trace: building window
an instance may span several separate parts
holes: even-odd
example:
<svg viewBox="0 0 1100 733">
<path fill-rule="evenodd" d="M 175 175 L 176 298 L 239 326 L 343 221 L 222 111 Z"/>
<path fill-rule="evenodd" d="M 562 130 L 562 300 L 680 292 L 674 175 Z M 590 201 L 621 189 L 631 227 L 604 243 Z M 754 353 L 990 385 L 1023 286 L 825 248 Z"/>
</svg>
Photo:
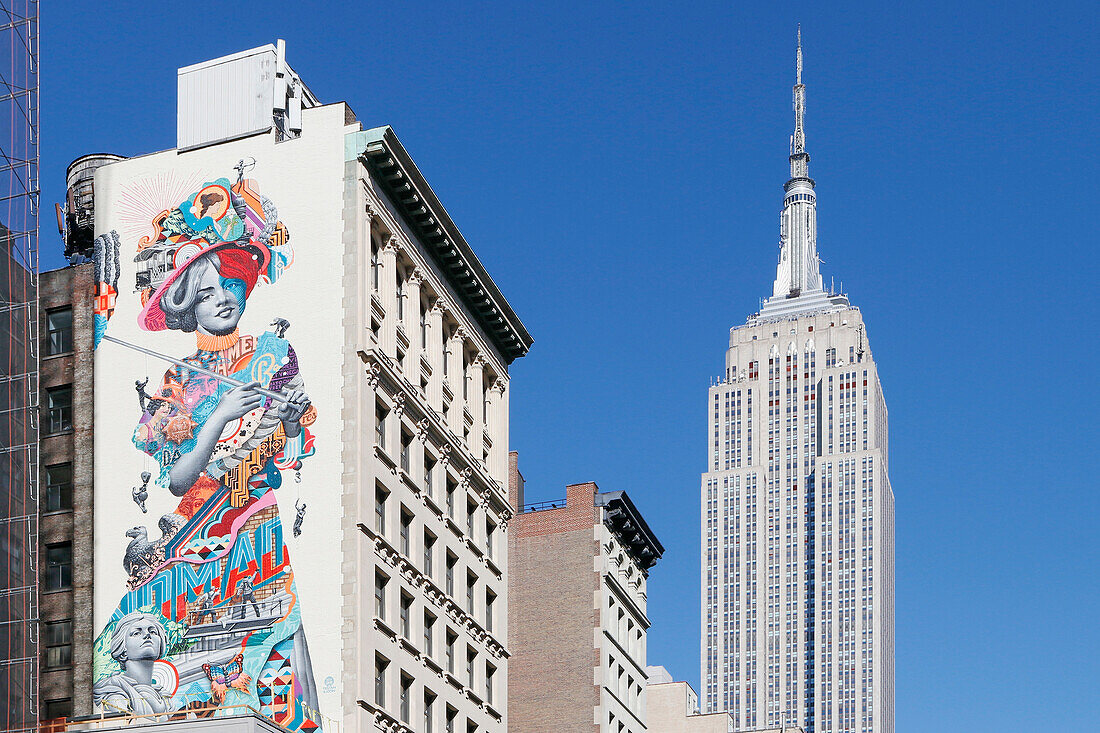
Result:
<svg viewBox="0 0 1100 733">
<path fill-rule="evenodd" d="M 467 606 L 467 612 L 470 616 L 474 616 L 474 600 L 477 576 L 472 573 L 468 573 L 467 578 L 467 590 L 466 594 Z"/>
<path fill-rule="evenodd" d="M 405 313 L 405 297 L 406 299 L 405 284 L 399 272 L 398 274 L 396 291 L 397 299 L 397 319 L 399 324 L 404 323 Z"/>
<path fill-rule="evenodd" d="M 455 728 L 458 710 L 448 705 L 446 711 L 446 716 L 445 733 L 455 733 Z"/>
<path fill-rule="evenodd" d="M 371 278 L 371 286 L 373 291 L 377 292 L 379 289 L 379 283 L 380 279 L 379 275 L 380 267 L 377 241 L 372 237 L 370 260 Z"/>
<path fill-rule="evenodd" d="M 457 561 L 457 557 L 448 550 L 446 557 L 445 588 L 446 592 L 449 596 L 454 597 L 454 574 Z"/>
<path fill-rule="evenodd" d="M 409 640 L 411 636 L 411 610 L 413 602 L 413 598 L 402 590 L 400 597 L 400 624 L 401 636 Z"/>
<path fill-rule="evenodd" d="M 421 345 L 422 351 L 426 352 L 428 345 L 428 339 L 427 316 L 426 312 L 422 307 L 420 315 L 419 322 Z"/>
<path fill-rule="evenodd" d="M 402 672 L 400 680 L 400 716 L 403 723 L 410 723 L 411 707 L 411 692 L 413 681 L 412 677 Z"/>
<path fill-rule="evenodd" d="M 423 564 L 422 571 L 427 577 L 432 577 L 433 571 L 433 563 L 434 545 L 437 538 L 425 529 L 424 535 L 423 554 Z"/>
<path fill-rule="evenodd" d="M 426 610 L 424 616 L 424 652 L 428 657 L 432 656 L 434 647 L 434 625 L 436 621 L 436 617 Z"/>
<path fill-rule="evenodd" d="M 72 309 L 68 307 L 47 312 L 47 342 L 46 355 L 50 356 L 72 352 Z"/>
<path fill-rule="evenodd" d="M 490 663 L 486 662 L 485 675 L 485 688 L 486 702 L 491 705 L 494 699 L 493 695 L 494 689 L 494 676 L 497 669 Z"/>
<path fill-rule="evenodd" d="M 375 584 L 375 614 L 380 620 L 385 620 L 385 594 L 388 577 L 380 573 L 376 573 Z"/>
<path fill-rule="evenodd" d="M 388 660 L 380 656 L 376 656 L 375 675 L 375 702 L 378 707 L 385 708 L 385 677 L 387 668 L 389 664 Z"/>
<path fill-rule="evenodd" d="M 376 407 L 376 443 L 384 452 L 386 449 L 386 419 L 389 411 L 379 403 Z"/>
<path fill-rule="evenodd" d="M 489 589 L 487 587 L 485 592 L 486 598 L 485 621 L 485 631 L 492 632 L 494 627 L 494 606 L 497 596 Z"/>
<path fill-rule="evenodd" d="M 47 425 L 48 433 L 58 433 L 72 429 L 72 389 L 71 384 L 47 389 L 47 404 L 48 416 Z"/>
<path fill-rule="evenodd" d="M 67 511 L 72 509 L 72 467 L 70 463 L 65 463 L 46 467 L 46 473 L 47 479 L 43 510 L 49 512 Z"/>
<path fill-rule="evenodd" d="M 475 649 L 471 647 L 467 647 L 467 666 L 466 670 L 467 676 L 467 686 L 470 690 L 474 690 L 475 684 L 475 672 L 477 653 Z"/>
<path fill-rule="evenodd" d="M 428 496 L 434 496 L 433 487 L 434 482 L 433 477 L 434 471 L 437 461 L 427 454 L 425 454 L 424 465 L 424 478 L 425 486 Z"/>
<path fill-rule="evenodd" d="M 386 526 L 386 503 L 389 493 L 381 487 L 376 487 L 375 518 L 375 529 L 377 534 L 381 536 L 385 536 Z"/>
<path fill-rule="evenodd" d="M 411 542 L 410 538 L 413 515 L 402 505 L 400 515 L 400 535 L 399 539 L 401 552 L 407 557 L 411 557 Z"/>
<path fill-rule="evenodd" d="M 425 688 L 424 695 L 424 718 L 423 733 L 433 733 L 434 705 L 437 696 Z"/>
<path fill-rule="evenodd" d="M 447 671 L 453 675 L 455 672 L 455 666 L 456 662 L 455 657 L 457 637 L 455 633 L 448 629 L 446 635 L 446 653 Z"/>
<path fill-rule="evenodd" d="M 43 707 L 43 720 L 56 720 L 70 717 L 72 714 L 72 701 L 69 697 L 65 699 L 59 699 L 47 700 Z"/>
<path fill-rule="evenodd" d="M 45 624 L 45 669 L 50 670 L 70 667 L 72 660 L 72 620 L 63 621 Z"/>
<path fill-rule="evenodd" d="M 477 503 L 468 500 L 467 506 L 466 527 L 467 535 L 472 542 L 474 538 L 474 526 L 477 507 Z"/>
<path fill-rule="evenodd" d="M 492 521 L 487 519 L 486 522 L 486 535 L 485 539 L 486 553 L 490 558 L 494 558 L 494 539 L 496 526 Z"/>
<path fill-rule="evenodd" d="M 457 485 L 450 476 L 447 476 L 446 487 L 446 507 L 448 516 L 453 520 L 455 516 L 455 509 L 454 502 Z"/>
<path fill-rule="evenodd" d="M 47 562 L 45 582 L 45 591 L 66 590 L 72 588 L 72 543 L 61 543 L 47 546 Z"/>
<path fill-rule="evenodd" d="M 401 433 L 400 464 L 401 469 L 408 475 L 411 471 L 411 446 L 413 437 L 402 429 Z"/>
</svg>

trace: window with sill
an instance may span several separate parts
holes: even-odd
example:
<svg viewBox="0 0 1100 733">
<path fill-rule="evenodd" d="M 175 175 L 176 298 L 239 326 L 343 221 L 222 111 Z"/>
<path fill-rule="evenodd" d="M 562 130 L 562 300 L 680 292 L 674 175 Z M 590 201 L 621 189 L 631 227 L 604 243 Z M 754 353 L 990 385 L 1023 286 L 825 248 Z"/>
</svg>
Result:
<svg viewBox="0 0 1100 733">
<path fill-rule="evenodd" d="M 406 639 L 411 639 L 411 611 L 413 603 L 413 597 L 402 590 L 400 597 L 400 632 L 402 637 Z"/>
<path fill-rule="evenodd" d="M 431 455 L 426 452 L 424 462 L 424 482 L 426 491 L 429 497 L 434 496 L 434 473 L 437 462 Z"/>
<path fill-rule="evenodd" d="M 400 534 L 399 538 L 400 550 L 406 557 L 411 557 L 411 526 L 413 519 L 413 514 L 406 507 L 402 506 L 400 514 Z"/>
<path fill-rule="evenodd" d="M 45 652 L 45 669 L 50 670 L 70 667 L 72 662 L 72 620 L 67 620 L 45 624 L 44 630 Z"/>
<path fill-rule="evenodd" d="M 497 597 L 495 593 L 486 587 L 485 596 L 486 596 L 485 625 L 486 631 L 492 632 L 494 628 L 494 607 Z"/>
<path fill-rule="evenodd" d="M 424 706 L 423 729 L 423 733 L 433 733 L 434 715 L 434 706 L 437 696 L 429 690 L 425 689 L 424 694 Z"/>
<path fill-rule="evenodd" d="M 53 699 L 45 701 L 43 708 L 43 722 L 50 720 L 56 720 L 71 717 L 73 708 L 71 698 L 66 698 L 62 699 Z M 48 730 L 48 727 L 44 727 L 43 730 Z"/>
<path fill-rule="evenodd" d="M 433 562 L 434 548 L 437 538 L 429 531 L 425 529 L 423 544 L 423 558 L 422 571 L 424 575 L 430 578 L 433 576 Z"/>
<path fill-rule="evenodd" d="M 467 647 L 467 665 L 466 669 L 467 677 L 467 687 L 471 690 L 475 690 L 475 683 L 477 652 L 473 647 Z"/>
<path fill-rule="evenodd" d="M 466 607 L 467 612 L 470 616 L 474 616 L 475 604 L 475 591 L 477 580 L 477 576 L 471 572 L 468 572 L 467 579 L 467 587 L 466 598 L 467 602 Z"/>
<path fill-rule="evenodd" d="M 472 542 L 475 537 L 474 533 L 475 519 L 477 508 L 477 503 L 468 499 L 467 505 L 466 526 L 467 535 Z"/>
<path fill-rule="evenodd" d="M 453 520 L 455 516 L 455 495 L 457 488 L 457 483 L 449 476 L 447 476 L 446 485 L 446 507 L 448 516 Z"/>
<path fill-rule="evenodd" d="M 490 663 L 486 661 L 485 670 L 485 689 L 486 703 L 491 705 L 494 701 L 494 676 L 496 672 L 496 667 Z"/>
<path fill-rule="evenodd" d="M 413 684 L 413 678 L 404 672 L 402 672 L 400 678 L 400 713 L 401 721 L 407 724 L 411 722 L 411 692 Z"/>
<path fill-rule="evenodd" d="M 47 334 L 46 355 L 50 356 L 72 352 L 72 311 L 71 307 L 48 311 L 46 316 L 47 324 Z"/>
<path fill-rule="evenodd" d="M 437 620 L 436 616 L 425 610 L 424 615 L 424 636 L 423 640 L 424 646 L 423 652 L 429 657 L 433 656 L 434 648 L 434 626 Z"/>
<path fill-rule="evenodd" d="M 458 714 L 458 710 L 448 705 L 446 710 L 445 733 L 455 733 L 456 729 L 455 727 Z"/>
<path fill-rule="evenodd" d="M 385 691 L 386 686 L 385 683 L 386 672 L 389 665 L 389 661 L 380 655 L 376 655 L 375 672 L 375 704 L 380 708 L 386 708 Z"/>
<path fill-rule="evenodd" d="M 406 294 L 404 278 L 399 271 L 397 279 L 396 292 L 397 319 L 399 324 L 404 322 L 405 315 L 405 304 Z"/>
<path fill-rule="evenodd" d="M 400 463 L 401 469 L 407 473 L 411 473 L 411 447 L 413 439 L 412 435 L 402 429 L 401 436 Z"/>
<path fill-rule="evenodd" d="M 448 628 L 446 635 L 446 656 L 447 670 L 452 676 L 455 672 L 455 666 L 456 662 L 455 658 L 457 638 L 456 634 Z"/>
<path fill-rule="evenodd" d="M 445 588 L 446 593 L 453 598 L 454 596 L 454 578 L 455 568 L 457 564 L 457 557 L 448 550 L 446 557 Z"/>
<path fill-rule="evenodd" d="M 494 543 L 495 533 L 497 525 L 487 518 L 486 523 L 486 534 L 485 541 L 486 553 L 490 558 L 494 558 Z"/>
<path fill-rule="evenodd" d="M 72 429 L 72 385 L 64 385 L 47 389 L 47 420 L 46 425 L 48 434 L 59 433 Z"/>
<path fill-rule="evenodd" d="M 385 575 L 381 573 L 376 573 L 375 582 L 375 615 L 381 620 L 385 621 L 385 596 L 386 588 L 389 578 Z"/>
<path fill-rule="evenodd" d="M 386 528 L 386 505 L 389 494 L 383 487 L 377 485 L 376 490 L 375 513 L 375 531 L 380 536 L 385 536 Z"/>
<path fill-rule="evenodd" d="M 72 463 L 65 463 L 46 467 L 46 489 L 44 495 L 43 511 L 50 512 L 68 511 L 72 509 Z"/>
<path fill-rule="evenodd" d="M 386 449 L 386 423 L 389 411 L 383 404 L 376 404 L 376 443 L 384 452 Z"/>
<path fill-rule="evenodd" d="M 72 586 L 72 544 L 67 542 L 47 546 L 47 559 L 44 583 L 46 591 L 69 590 Z"/>
</svg>

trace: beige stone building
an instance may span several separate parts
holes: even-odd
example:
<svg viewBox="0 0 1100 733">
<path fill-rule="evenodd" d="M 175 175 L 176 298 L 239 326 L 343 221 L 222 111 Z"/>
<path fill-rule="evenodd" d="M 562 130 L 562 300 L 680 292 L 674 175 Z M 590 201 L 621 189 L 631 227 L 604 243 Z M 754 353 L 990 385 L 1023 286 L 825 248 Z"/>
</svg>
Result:
<svg viewBox="0 0 1100 733">
<path fill-rule="evenodd" d="M 801 727 L 794 726 L 749 730 L 736 729 L 733 718 L 728 712 L 700 713 L 697 692 L 685 681 L 674 681 L 663 667 L 648 667 L 650 679 L 646 689 L 647 703 L 647 722 L 652 733 L 744 733 L 805 733 Z"/>
<path fill-rule="evenodd" d="M 509 616 L 510 678 L 509 730 L 518 733 L 556 733 L 560 731 L 593 731 L 597 733 L 637 733 L 648 730 L 646 722 L 646 633 L 650 625 L 646 612 L 648 572 L 663 553 L 663 548 L 625 492 L 601 492 L 592 482 L 567 486 L 565 500 L 528 505 L 513 519 L 510 530 Z M 523 482 L 513 455 L 510 495 L 515 506 L 523 506 Z"/>
</svg>

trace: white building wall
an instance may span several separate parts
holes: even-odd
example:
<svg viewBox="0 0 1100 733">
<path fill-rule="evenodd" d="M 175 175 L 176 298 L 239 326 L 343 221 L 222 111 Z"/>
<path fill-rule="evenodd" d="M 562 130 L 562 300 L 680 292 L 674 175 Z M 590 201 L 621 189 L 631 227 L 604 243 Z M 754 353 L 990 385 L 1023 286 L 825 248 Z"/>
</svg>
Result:
<svg viewBox="0 0 1100 733">
<path fill-rule="evenodd" d="M 892 712 L 884 708 L 887 691 L 892 701 L 892 498 L 886 474 L 886 409 L 858 309 L 846 308 L 732 328 L 724 377 L 708 391 L 708 471 L 702 476 L 702 698 L 705 711 L 730 711 L 739 729 L 798 723 L 816 731 L 892 731 Z M 862 700 L 870 701 L 868 719 L 863 720 Z"/>
<path fill-rule="evenodd" d="M 594 681 L 601 689 L 600 706 L 595 712 L 595 723 L 607 733 L 642 733 L 647 730 L 646 717 L 646 690 L 648 679 L 646 668 L 647 631 L 650 623 L 646 613 L 647 602 L 646 575 L 606 525 L 602 523 L 595 526 L 595 540 L 601 549 L 595 557 L 595 569 L 600 575 L 601 581 L 596 600 L 600 609 L 600 624 L 596 631 L 596 647 L 599 651 L 601 662 Z"/>
</svg>

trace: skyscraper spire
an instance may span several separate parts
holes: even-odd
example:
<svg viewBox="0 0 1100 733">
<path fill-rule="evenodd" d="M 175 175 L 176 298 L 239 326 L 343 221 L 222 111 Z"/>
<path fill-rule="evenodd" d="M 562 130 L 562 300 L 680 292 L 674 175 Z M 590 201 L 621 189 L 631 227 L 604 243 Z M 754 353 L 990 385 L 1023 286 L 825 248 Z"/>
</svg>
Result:
<svg viewBox="0 0 1100 733">
<path fill-rule="evenodd" d="M 808 165 L 809 157 L 805 150 L 804 122 L 805 102 L 805 87 L 802 82 L 803 59 L 800 26 L 799 24 L 796 58 L 796 82 L 793 88 L 793 106 L 795 114 L 795 126 L 790 145 L 791 178 L 806 177 L 808 173 Z"/>
<path fill-rule="evenodd" d="M 841 296 L 834 296 L 823 292 L 820 264 L 816 246 L 816 204 L 815 183 L 808 173 L 809 154 L 805 150 L 804 122 L 805 106 L 805 87 L 802 82 L 803 60 L 800 25 L 797 38 L 795 87 L 793 87 L 794 131 L 790 139 L 790 178 L 785 185 L 785 194 L 781 219 L 780 251 L 772 297 L 766 300 L 759 315 L 763 317 L 781 316 L 833 306 L 848 306 L 847 300 Z"/>
</svg>

